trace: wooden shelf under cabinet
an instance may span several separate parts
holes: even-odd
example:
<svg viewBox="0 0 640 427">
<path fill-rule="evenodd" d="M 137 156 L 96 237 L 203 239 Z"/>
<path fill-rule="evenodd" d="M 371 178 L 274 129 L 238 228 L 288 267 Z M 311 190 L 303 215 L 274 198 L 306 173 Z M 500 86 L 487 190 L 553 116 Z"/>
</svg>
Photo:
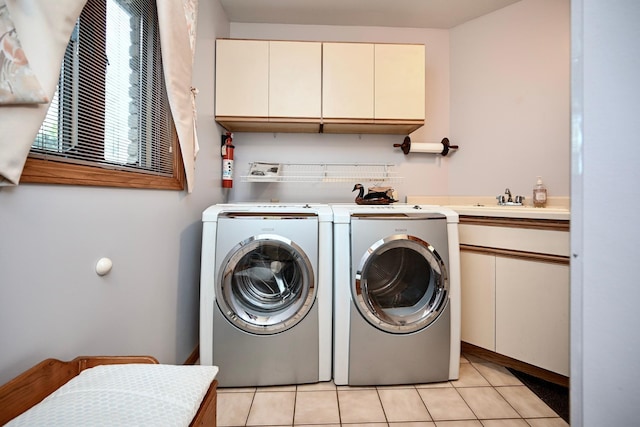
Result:
<svg viewBox="0 0 640 427">
<path fill-rule="evenodd" d="M 320 133 L 343 134 L 378 134 L 407 135 L 424 125 L 424 120 L 382 120 L 366 119 L 360 120 L 348 119 L 328 119 L 321 122 L 317 119 L 294 118 L 250 117 L 217 116 L 216 121 L 229 132 L 258 132 L 281 133 Z"/>
<path fill-rule="evenodd" d="M 321 130 L 321 124 L 318 119 L 290 118 L 245 117 L 244 117 L 217 116 L 215 121 L 229 132 L 258 132 L 281 133 L 319 133 Z"/>
</svg>

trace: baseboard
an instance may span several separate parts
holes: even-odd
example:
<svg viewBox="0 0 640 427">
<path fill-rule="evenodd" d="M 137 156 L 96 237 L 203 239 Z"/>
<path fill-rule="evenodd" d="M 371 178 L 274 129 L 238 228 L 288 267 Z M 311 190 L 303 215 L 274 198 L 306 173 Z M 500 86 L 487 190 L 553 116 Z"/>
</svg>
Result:
<svg viewBox="0 0 640 427">
<path fill-rule="evenodd" d="M 195 365 L 197 361 L 198 363 L 199 357 L 199 344 L 198 344 L 183 364 L 184 365 Z"/>
<path fill-rule="evenodd" d="M 463 352 L 497 364 L 506 367 L 519 371 L 546 381 L 566 387 L 569 387 L 570 381 L 569 377 L 520 361 L 468 343 L 462 341 L 461 346 L 461 351 Z"/>
</svg>

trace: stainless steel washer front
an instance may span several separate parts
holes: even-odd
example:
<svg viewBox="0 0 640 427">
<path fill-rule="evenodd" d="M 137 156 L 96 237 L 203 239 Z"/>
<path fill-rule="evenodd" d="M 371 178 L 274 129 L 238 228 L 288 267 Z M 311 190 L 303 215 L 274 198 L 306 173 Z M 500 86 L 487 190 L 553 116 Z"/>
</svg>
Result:
<svg viewBox="0 0 640 427">
<path fill-rule="evenodd" d="M 234 246 L 222 262 L 219 279 L 217 281 L 217 302 L 223 315 L 233 324 L 244 331 L 257 334 L 275 334 L 291 328 L 300 322 L 310 310 L 316 297 L 316 289 L 311 262 L 305 253 L 295 242 L 278 235 L 260 234 L 248 238 Z"/>
<path fill-rule="evenodd" d="M 423 329 L 436 320 L 444 308 L 448 299 L 448 275 L 443 260 L 433 246 L 418 237 L 406 234 L 395 234 L 376 241 L 362 256 L 352 286 L 352 291 L 356 306 L 365 319 L 372 325 L 382 330 L 393 333 L 410 333 Z"/>
<path fill-rule="evenodd" d="M 405 208 L 405 212 L 392 212 L 388 214 L 379 214 L 372 209 L 368 212 L 352 212 L 350 218 L 351 267 L 349 277 L 347 292 L 351 297 L 348 316 L 346 384 L 351 385 L 378 385 L 409 384 L 446 381 L 449 377 L 451 346 L 451 288 L 449 270 L 448 226 L 446 216 L 438 212 L 416 212 Z M 336 334 L 342 326 L 336 325 Z M 346 370 L 338 365 L 339 372 Z M 338 380 L 344 383 L 344 377 Z"/>
</svg>

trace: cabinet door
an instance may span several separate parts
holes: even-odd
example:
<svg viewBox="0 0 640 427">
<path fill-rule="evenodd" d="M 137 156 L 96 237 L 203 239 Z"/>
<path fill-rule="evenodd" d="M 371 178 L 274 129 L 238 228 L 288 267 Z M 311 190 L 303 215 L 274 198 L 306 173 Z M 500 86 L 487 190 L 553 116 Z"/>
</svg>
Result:
<svg viewBox="0 0 640 427">
<path fill-rule="evenodd" d="M 293 117 L 319 118 L 321 113 L 321 85 L 322 81 L 321 72 L 321 43 L 303 42 L 271 41 L 269 56 L 269 117 Z"/>
<path fill-rule="evenodd" d="M 323 43 L 322 94 L 322 114 L 324 118 L 340 118 L 373 119 L 374 113 L 374 45 L 362 43 Z"/>
<path fill-rule="evenodd" d="M 496 257 L 496 352 L 566 376 L 569 376 L 569 266 L 565 265 L 509 258 Z"/>
<path fill-rule="evenodd" d="M 460 255 L 461 279 L 461 340 L 495 352 L 495 256 L 491 255 L 462 251 Z"/>
<path fill-rule="evenodd" d="M 424 120 L 425 116 L 425 45 L 409 45 L 375 44 L 375 119 L 401 119 Z"/>
<path fill-rule="evenodd" d="M 216 116 L 268 117 L 269 88 L 268 84 L 269 68 L 269 42 L 254 40 L 220 40 L 216 41 Z"/>
</svg>

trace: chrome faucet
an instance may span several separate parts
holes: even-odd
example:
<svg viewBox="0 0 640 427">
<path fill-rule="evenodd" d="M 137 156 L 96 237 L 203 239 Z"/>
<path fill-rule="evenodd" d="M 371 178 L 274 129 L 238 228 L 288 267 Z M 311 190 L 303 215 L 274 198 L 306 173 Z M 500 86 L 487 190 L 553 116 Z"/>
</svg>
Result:
<svg viewBox="0 0 640 427">
<path fill-rule="evenodd" d="M 507 202 L 513 202 L 512 195 L 509 188 L 506 188 L 505 190 L 505 194 L 509 196 L 508 197 Z"/>
<path fill-rule="evenodd" d="M 506 188 L 504 194 L 505 195 L 499 195 L 495 197 L 498 201 L 498 205 L 507 206 L 520 206 L 524 205 L 524 201 L 525 197 L 520 195 L 515 196 L 515 202 L 511 192 L 509 188 Z"/>
</svg>

